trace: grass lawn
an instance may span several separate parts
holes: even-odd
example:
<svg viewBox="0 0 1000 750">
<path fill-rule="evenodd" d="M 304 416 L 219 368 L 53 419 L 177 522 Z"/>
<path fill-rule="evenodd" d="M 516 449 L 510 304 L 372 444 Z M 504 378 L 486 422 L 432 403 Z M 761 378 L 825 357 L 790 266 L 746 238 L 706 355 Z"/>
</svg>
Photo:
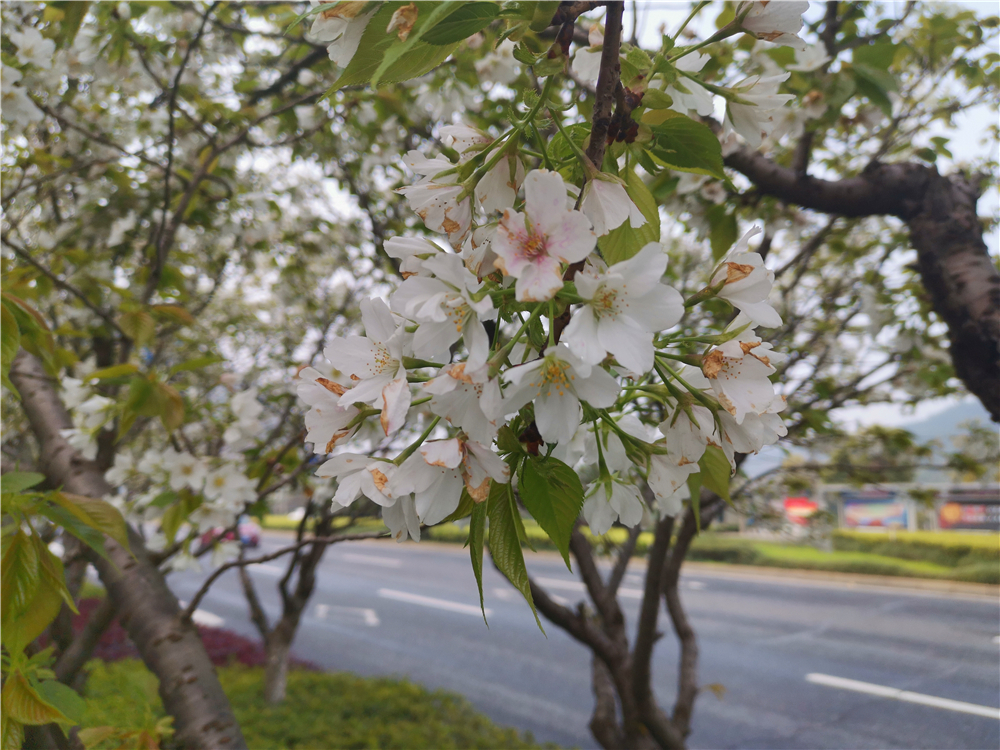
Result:
<svg viewBox="0 0 1000 750">
<path fill-rule="evenodd" d="M 460 696 L 444 691 L 431 691 L 404 680 L 358 677 L 347 674 L 294 670 L 289 673 L 287 698 L 283 704 L 274 707 L 264 704 L 262 692 L 263 668 L 238 665 L 220 667 L 218 673 L 249 747 L 255 750 L 381 749 L 417 750 L 480 749 L 507 748 L 518 749 L 541 748 L 527 735 L 495 725 Z M 85 691 L 87 704 L 83 727 L 115 727 L 120 730 L 156 734 L 156 725 L 165 717 L 154 677 L 139 661 L 128 660 L 111 663 L 96 661 L 88 663 L 90 674 Z M 96 745 L 97 750 L 104 750 L 120 746 L 112 739 Z M 171 747 L 173 742 L 166 740 L 162 746 Z"/>
</svg>

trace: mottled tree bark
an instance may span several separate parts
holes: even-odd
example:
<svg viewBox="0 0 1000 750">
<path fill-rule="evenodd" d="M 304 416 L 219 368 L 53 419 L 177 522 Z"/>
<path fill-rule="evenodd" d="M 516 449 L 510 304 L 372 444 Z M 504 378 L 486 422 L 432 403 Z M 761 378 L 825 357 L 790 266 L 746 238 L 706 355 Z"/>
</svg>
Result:
<svg viewBox="0 0 1000 750">
<path fill-rule="evenodd" d="M 94 554 L 91 559 L 120 615 L 121 622 L 148 667 L 159 678 L 159 692 L 165 708 L 174 718 L 178 741 L 191 750 L 230 750 L 247 746 L 206 651 L 194 627 L 181 621 L 178 603 L 159 570 L 152 562 L 140 536 L 129 527 L 129 551 L 109 538 L 104 539 L 108 559 Z M 24 411 L 39 445 L 38 468 L 52 484 L 73 493 L 102 499 L 112 490 L 95 464 L 82 458 L 59 433 L 72 424 L 52 378 L 46 374 L 37 359 L 22 350 L 13 362 L 10 377 L 20 394 Z"/>
</svg>

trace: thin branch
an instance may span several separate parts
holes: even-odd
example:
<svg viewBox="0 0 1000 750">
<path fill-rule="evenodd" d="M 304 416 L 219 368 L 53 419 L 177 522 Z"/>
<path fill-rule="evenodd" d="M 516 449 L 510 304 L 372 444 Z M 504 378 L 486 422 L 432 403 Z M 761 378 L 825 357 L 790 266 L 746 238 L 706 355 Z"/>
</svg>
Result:
<svg viewBox="0 0 1000 750">
<path fill-rule="evenodd" d="M 109 596 L 105 596 L 90 615 L 82 631 L 60 655 L 53 668 L 57 680 L 65 684 L 71 684 L 85 663 L 90 659 L 94 649 L 104 633 L 114 620 L 117 610 L 114 600 Z"/>
<path fill-rule="evenodd" d="M 32 257 L 25 248 L 19 246 L 11 240 L 7 233 L 2 233 L 2 241 L 12 249 L 16 255 L 31 265 L 52 281 L 54 285 L 75 296 L 89 309 L 99 317 L 110 327 L 126 339 L 130 338 L 124 332 L 109 313 L 91 302 L 84 293 L 52 272 Z"/>
<path fill-rule="evenodd" d="M 620 84 L 620 60 L 619 60 L 624 2 L 611 2 L 607 6 L 606 27 L 592 119 L 592 125 L 587 155 L 599 170 L 602 166 L 609 128 L 611 123 L 616 90 Z"/>
<path fill-rule="evenodd" d="M 345 535 L 339 535 L 324 537 L 314 537 L 280 549 L 274 552 L 256 558 L 232 561 L 221 566 L 209 576 L 195 595 L 187 607 L 180 615 L 182 622 L 191 620 L 192 615 L 215 581 L 224 573 L 233 568 L 267 562 L 287 554 L 296 552 L 303 547 L 314 544 L 334 544 L 340 542 L 372 539 L 385 536 L 385 532 L 371 531 Z"/>
<path fill-rule="evenodd" d="M 615 565 L 607 582 L 607 589 L 612 596 L 616 596 L 621 583 L 627 570 L 627 566 L 634 553 L 637 541 L 642 531 L 641 525 L 637 524 L 629 530 L 629 535 L 625 542 L 619 548 Z"/>
</svg>

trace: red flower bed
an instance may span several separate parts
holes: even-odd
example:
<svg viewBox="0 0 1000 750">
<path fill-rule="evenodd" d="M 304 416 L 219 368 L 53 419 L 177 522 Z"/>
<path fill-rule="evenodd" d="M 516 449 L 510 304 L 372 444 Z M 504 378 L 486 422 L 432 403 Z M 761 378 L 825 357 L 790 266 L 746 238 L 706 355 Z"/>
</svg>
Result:
<svg viewBox="0 0 1000 750">
<path fill-rule="evenodd" d="M 229 630 L 198 625 L 197 629 L 212 661 L 216 666 L 238 663 L 249 666 L 263 666 L 265 662 L 265 652 L 261 642 L 244 637 Z M 124 629 L 116 619 L 104 633 L 93 653 L 93 657 L 109 662 L 125 659 L 139 659 L 140 655 Z M 101 600 L 95 598 L 81 599 L 77 604 L 80 613 L 74 617 L 73 624 L 74 632 L 80 633 L 91 613 Z M 290 666 L 313 670 L 319 669 L 313 664 L 293 657 Z"/>
</svg>

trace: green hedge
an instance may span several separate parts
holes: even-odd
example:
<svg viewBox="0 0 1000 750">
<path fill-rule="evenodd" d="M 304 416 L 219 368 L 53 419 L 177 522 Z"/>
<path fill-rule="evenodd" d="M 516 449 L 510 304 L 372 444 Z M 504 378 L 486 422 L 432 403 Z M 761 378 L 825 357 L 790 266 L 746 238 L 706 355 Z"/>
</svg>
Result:
<svg viewBox="0 0 1000 750">
<path fill-rule="evenodd" d="M 404 680 L 358 677 L 346 674 L 297 671 L 289 672 L 287 698 L 281 706 L 266 706 L 262 696 L 263 669 L 234 666 L 217 670 L 249 747 L 255 750 L 287 749 L 312 750 L 319 748 L 369 749 L 538 748 L 529 735 L 495 725 L 461 697 L 444 691 L 430 691 Z M 138 660 L 110 663 L 90 662 L 90 674 L 85 691 L 88 705 L 84 727 L 108 726 L 133 729 L 150 728 L 164 713 L 156 692 L 156 678 Z M 111 748 L 117 745 L 107 742 L 97 748 Z"/>
<path fill-rule="evenodd" d="M 833 533 L 833 545 L 835 550 L 865 552 L 903 559 L 927 561 L 950 567 L 963 567 L 990 563 L 1000 566 L 1000 534 L 965 534 L 953 532 L 865 532 L 838 530 Z"/>
</svg>

